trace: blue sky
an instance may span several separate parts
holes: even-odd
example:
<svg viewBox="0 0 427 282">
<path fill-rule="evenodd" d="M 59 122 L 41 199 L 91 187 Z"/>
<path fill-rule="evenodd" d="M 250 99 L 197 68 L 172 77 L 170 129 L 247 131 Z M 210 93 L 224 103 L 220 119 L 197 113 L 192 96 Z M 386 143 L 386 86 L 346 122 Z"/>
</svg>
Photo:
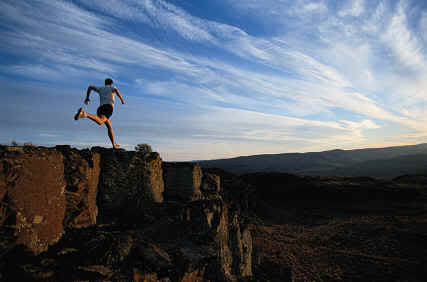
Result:
<svg viewBox="0 0 427 282">
<path fill-rule="evenodd" d="M 116 100 L 115 113 L 111 119 L 119 144 L 129 150 L 139 143 L 149 143 L 166 160 L 187 160 L 221 158 L 255 154 L 316 151 L 339 148 L 346 149 L 420 143 L 427 141 L 426 90 L 427 3 L 423 1 L 362 0 L 344 1 L 268 0 L 169 1 L 159 0 L 28 1 L 2 0 L 0 4 L 0 76 L 2 102 L 0 106 L 0 143 L 29 142 L 39 145 L 69 144 L 76 147 L 110 146 L 105 127 L 100 127 L 88 120 L 73 121 L 74 112 L 81 106 L 88 85 L 102 85 L 105 77 L 112 77 L 127 102 L 123 106 Z M 95 112 L 99 102 L 94 96 L 87 110 Z"/>
</svg>

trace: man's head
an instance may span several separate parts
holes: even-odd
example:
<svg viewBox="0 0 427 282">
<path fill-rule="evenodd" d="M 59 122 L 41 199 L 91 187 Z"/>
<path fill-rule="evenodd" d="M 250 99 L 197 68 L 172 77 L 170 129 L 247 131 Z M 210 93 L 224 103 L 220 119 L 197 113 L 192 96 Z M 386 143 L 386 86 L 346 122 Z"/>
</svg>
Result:
<svg viewBox="0 0 427 282">
<path fill-rule="evenodd" d="M 111 78 L 107 78 L 106 80 L 105 78 L 105 85 L 107 86 L 108 85 L 112 85 L 113 84 L 113 80 Z"/>
</svg>

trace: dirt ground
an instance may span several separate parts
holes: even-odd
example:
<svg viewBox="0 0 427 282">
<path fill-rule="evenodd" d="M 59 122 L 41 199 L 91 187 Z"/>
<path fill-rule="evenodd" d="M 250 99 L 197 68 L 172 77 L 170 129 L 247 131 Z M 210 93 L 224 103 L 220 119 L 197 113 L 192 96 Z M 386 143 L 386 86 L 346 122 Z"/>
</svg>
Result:
<svg viewBox="0 0 427 282">
<path fill-rule="evenodd" d="M 295 181 L 281 181 L 262 182 L 257 176 L 257 190 L 262 189 L 264 194 L 259 196 L 264 201 L 256 207 L 260 223 L 251 225 L 255 252 L 254 265 L 257 281 L 427 281 L 427 187 L 422 184 L 405 183 L 341 179 L 312 179 L 301 181 L 297 186 Z M 289 191 L 283 193 L 281 198 L 277 194 L 273 197 L 264 195 L 266 191 L 277 189 L 280 182 L 284 186 L 280 189 Z M 307 194 L 296 191 L 306 190 Z M 315 189 L 317 193 L 307 193 Z M 300 196 L 305 194 L 305 200 Z"/>
</svg>

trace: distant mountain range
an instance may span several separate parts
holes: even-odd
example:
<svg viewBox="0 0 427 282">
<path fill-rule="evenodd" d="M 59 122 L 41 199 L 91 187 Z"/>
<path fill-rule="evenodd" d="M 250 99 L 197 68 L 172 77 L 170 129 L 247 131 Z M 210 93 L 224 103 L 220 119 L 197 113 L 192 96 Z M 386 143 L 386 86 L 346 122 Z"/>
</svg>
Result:
<svg viewBox="0 0 427 282">
<path fill-rule="evenodd" d="M 297 153 L 269 154 L 235 157 L 237 158 L 197 161 L 203 168 L 221 168 L 227 171 L 238 174 L 257 172 L 284 172 L 308 175 L 325 176 L 367 176 L 379 178 L 392 178 L 406 174 L 427 174 L 427 143 L 415 145 L 349 150 L 335 150 L 319 152 Z"/>
</svg>

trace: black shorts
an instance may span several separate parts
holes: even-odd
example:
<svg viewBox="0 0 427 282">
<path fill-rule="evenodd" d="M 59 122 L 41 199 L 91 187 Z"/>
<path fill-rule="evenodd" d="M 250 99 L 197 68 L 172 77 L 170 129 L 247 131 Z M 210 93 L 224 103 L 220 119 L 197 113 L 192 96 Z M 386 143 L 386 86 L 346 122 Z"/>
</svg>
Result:
<svg viewBox="0 0 427 282">
<path fill-rule="evenodd" d="M 97 115 L 99 116 L 103 115 L 107 117 L 109 119 L 111 116 L 113 112 L 113 106 L 110 104 L 105 104 L 98 107 L 97 111 Z"/>
</svg>

